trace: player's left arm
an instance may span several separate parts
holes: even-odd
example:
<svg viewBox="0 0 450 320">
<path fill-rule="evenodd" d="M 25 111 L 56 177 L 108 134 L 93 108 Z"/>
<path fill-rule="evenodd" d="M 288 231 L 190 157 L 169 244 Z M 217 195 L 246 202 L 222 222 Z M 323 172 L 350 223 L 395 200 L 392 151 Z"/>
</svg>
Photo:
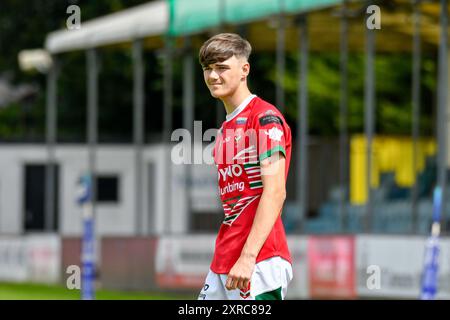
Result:
<svg viewBox="0 0 450 320">
<path fill-rule="evenodd" d="M 229 273 L 226 284 L 226 288 L 230 290 L 238 288 L 242 290 L 246 290 L 254 269 L 257 257 L 268 236 L 272 230 L 276 221 L 279 216 L 286 197 L 285 184 L 285 157 L 281 152 L 277 152 L 269 157 L 261 161 L 261 175 L 263 186 L 263 190 L 251 229 L 239 258 Z"/>
</svg>

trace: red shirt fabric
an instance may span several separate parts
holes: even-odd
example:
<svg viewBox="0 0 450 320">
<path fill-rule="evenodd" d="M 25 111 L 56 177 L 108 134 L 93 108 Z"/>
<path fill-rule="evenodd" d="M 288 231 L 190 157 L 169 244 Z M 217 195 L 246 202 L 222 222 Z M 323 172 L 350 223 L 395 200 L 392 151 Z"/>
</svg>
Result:
<svg viewBox="0 0 450 320">
<path fill-rule="evenodd" d="M 213 153 L 215 163 L 218 170 L 218 185 L 225 216 L 216 239 L 214 256 L 210 267 L 212 271 L 218 274 L 227 274 L 238 259 L 252 227 L 253 222 L 263 189 L 260 166 L 260 161 L 278 152 L 282 153 L 285 158 L 285 175 L 286 181 L 291 157 L 291 131 L 284 118 L 277 108 L 256 96 L 250 96 L 224 122 L 218 132 Z M 256 263 L 278 255 L 291 263 L 291 256 L 287 244 L 285 231 L 280 215 L 256 259 Z"/>
</svg>

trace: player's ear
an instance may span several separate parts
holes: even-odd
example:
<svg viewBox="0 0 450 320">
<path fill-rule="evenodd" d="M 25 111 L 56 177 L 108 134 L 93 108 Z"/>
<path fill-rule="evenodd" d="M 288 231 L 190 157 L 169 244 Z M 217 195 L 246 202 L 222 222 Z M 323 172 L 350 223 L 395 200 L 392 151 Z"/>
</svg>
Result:
<svg viewBox="0 0 450 320">
<path fill-rule="evenodd" d="M 242 73 L 242 80 L 243 80 L 249 75 L 250 69 L 250 65 L 248 61 L 244 61 L 242 65 L 242 69 L 241 67 Z"/>
</svg>

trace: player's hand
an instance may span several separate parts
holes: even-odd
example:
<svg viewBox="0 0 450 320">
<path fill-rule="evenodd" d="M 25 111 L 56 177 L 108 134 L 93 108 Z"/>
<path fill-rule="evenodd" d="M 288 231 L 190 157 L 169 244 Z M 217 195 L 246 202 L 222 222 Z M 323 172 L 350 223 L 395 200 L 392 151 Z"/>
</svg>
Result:
<svg viewBox="0 0 450 320">
<path fill-rule="evenodd" d="M 231 290 L 238 289 L 243 290 L 247 290 L 252 275 L 254 270 L 255 264 L 256 263 L 255 258 L 241 256 L 234 265 L 230 271 L 226 283 L 226 289 Z"/>
</svg>

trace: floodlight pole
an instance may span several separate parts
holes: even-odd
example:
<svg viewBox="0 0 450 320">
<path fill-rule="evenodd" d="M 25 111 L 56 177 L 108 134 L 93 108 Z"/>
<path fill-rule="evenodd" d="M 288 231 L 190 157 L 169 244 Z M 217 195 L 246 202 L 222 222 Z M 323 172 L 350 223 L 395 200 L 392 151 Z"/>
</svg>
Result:
<svg viewBox="0 0 450 320">
<path fill-rule="evenodd" d="M 95 221 L 96 217 L 95 212 L 96 195 L 97 191 L 95 174 L 96 168 L 97 129 L 98 107 L 98 56 L 95 48 L 91 48 L 86 51 L 87 66 L 87 119 L 88 123 L 87 128 L 88 150 L 88 173 L 85 178 L 89 196 L 83 208 L 83 238 L 82 247 L 83 277 L 82 300 L 88 300 L 95 299 L 95 289 L 94 285 L 95 279 L 95 270 L 96 266 L 95 259 L 95 242 L 96 238 L 95 229 Z"/>
<path fill-rule="evenodd" d="M 412 131 L 413 153 L 413 172 L 414 182 L 411 194 L 411 212 L 412 216 L 411 231 L 413 233 L 418 232 L 418 210 L 417 206 L 418 200 L 418 147 L 420 135 L 419 119 L 420 115 L 420 110 L 421 88 L 420 84 L 421 80 L 420 66 L 421 62 L 421 48 L 420 25 L 420 0 L 415 0 L 413 4 L 413 26 L 414 30 L 413 43 L 412 81 Z"/>
<path fill-rule="evenodd" d="M 286 38 L 285 40 L 286 28 L 286 24 L 284 10 L 284 0 L 279 0 L 280 12 L 278 17 L 276 54 L 276 106 L 281 112 L 285 112 L 285 99 L 284 84 L 286 59 L 285 50 Z"/>
<path fill-rule="evenodd" d="M 372 145 L 375 128 L 375 69 L 375 30 L 369 28 L 366 22 L 366 54 L 365 77 L 365 95 L 364 99 L 365 121 L 366 151 L 366 189 L 367 193 L 366 210 L 364 225 L 365 232 L 371 232 L 373 224 L 373 214 L 372 191 Z M 369 19 L 368 14 L 365 20 Z"/>
<path fill-rule="evenodd" d="M 441 231 L 444 232 L 445 222 L 446 187 L 447 171 L 447 150 L 448 114 L 448 61 L 448 11 L 447 0 L 441 0 L 441 13 L 440 20 L 441 26 L 440 41 L 438 63 L 438 77 L 437 100 L 437 128 L 438 146 L 437 171 L 438 185 L 441 189 L 443 196 L 442 206 L 440 207 Z"/>
<path fill-rule="evenodd" d="M 54 61 L 47 74 L 47 85 L 46 108 L 46 141 L 48 158 L 46 168 L 45 193 L 45 230 L 49 232 L 55 231 L 55 216 L 58 212 L 55 207 L 55 191 L 56 161 L 55 150 L 57 131 L 57 115 L 56 111 L 57 105 L 57 88 L 58 68 L 55 57 L 53 57 L 53 61 Z"/>
<path fill-rule="evenodd" d="M 144 105 L 145 101 L 144 90 L 144 86 L 145 72 L 142 53 L 143 49 L 142 39 L 136 39 L 133 43 L 132 54 L 133 52 L 133 132 L 135 167 L 135 229 L 138 234 L 144 235 L 148 230 L 148 215 L 143 212 L 143 161 L 143 148 L 145 143 L 144 138 L 145 127 L 144 120 Z"/>
<path fill-rule="evenodd" d="M 96 167 L 96 156 L 98 136 L 98 59 L 98 54 L 96 48 L 91 48 L 86 51 L 87 65 L 87 74 L 88 78 L 87 85 L 87 121 L 88 157 L 88 170 L 92 178 L 92 202 L 94 215 L 95 217 L 96 188 L 96 179 L 95 175 Z"/>
<path fill-rule="evenodd" d="M 348 155 L 349 151 L 348 144 L 348 66 L 348 36 L 349 30 L 348 15 L 347 0 L 344 0 L 342 6 L 341 29 L 340 54 L 341 91 L 340 98 L 340 166 L 340 211 L 339 215 L 341 219 L 341 227 L 343 231 L 347 231 L 348 217 L 348 209 L 347 205 L 348 199 Z"/>
<path fill-rule="evenodd" d="M 309 44 L 307 18 L 306 14 L 299 16 L 299 47 L 300 47 L 298 59 L 299 67 L 298 65 L 299 73 L 298 85 L 297 122 L 297 148 L 298 152 L 296 157 L 298 170 L 296 180 L 298 196 L 298 202 L 300 207 L 298 231 L 302 232 L 304 228 L 304 221 L 306 220 L 308 204 L 308 190 L 307 186 L 308 180 L 308 130 L 308 83 L 308 72 Z"/>
<path fill-rule="evenodd" d="M 173 47 L 173 39 L 170 35 L 166 35 L 165 42 L 164 58 L 163 93 L 163 144 L 165 164 L 164 162 L 165 182 L 165 225 L 164 232 L 168 233 L 172 233 L 172 207 L 171 203 L 172 199 L 172 167 L 170 147 L 171 145 L 171 135 L 173 123 L 172 117 L 173 99 Z"/>
<path fill-rule="evenodd" d="M 190 156 L 188 163 L 184 165 L 185 175 L 184 183 L 185 187 L 185 200 L 187 211 L 189 229 L 191 226 L 192 216 L 192 203 L 191 198 L 192 182 L 192 153 L 194 150 L 196 141 L 193 141 L 193 130 L 194 114 L 195 86 L 194 67 L 191 40 L 190 36 L 185 36 L 185 45 L 183 55 L 183 127 L 190 132 L 191 141 L 189 145 L 192 146 Z M 186 141 L 182 142 L 186 144 Z"/>
</svg>

